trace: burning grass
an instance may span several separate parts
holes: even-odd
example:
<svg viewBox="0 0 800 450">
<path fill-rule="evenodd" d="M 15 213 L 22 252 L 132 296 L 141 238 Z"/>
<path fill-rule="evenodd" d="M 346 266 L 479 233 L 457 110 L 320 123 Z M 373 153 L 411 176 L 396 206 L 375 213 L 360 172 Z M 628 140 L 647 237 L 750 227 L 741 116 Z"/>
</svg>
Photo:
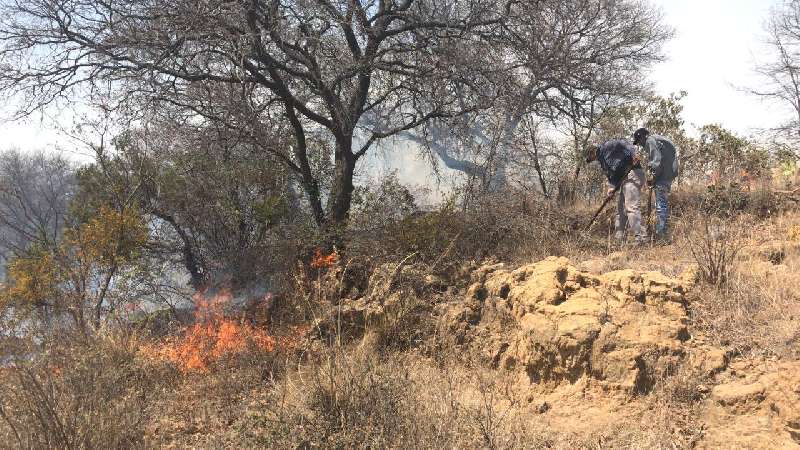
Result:
<svg viewBox="0 0 800 450">
<path fill-rule="evenodd" d="M 196 307 L 194 323 L 186 328 L 178 335 L 145 347 L 141 350 L 148 356 L 169 361 L 176 365 L 181 371 L 207 373 L 221 360 L 251 353 L 267 354 L 290 350 L 297 347 L 308 331 L 307 327 L 295 327 L 285 336 L 276 336 L 269 333 L 265 328 L 253 324 L 242 318 L 229 317 L 225 312 L 228 306 L 232 304 L 233 296 L 229 289 L 224 289 L 209 298 L 204 291 L 195 294 L 194 299 Z"/>
<path fill-rule="evenodd" d="M 337 263 L 339 258 L 337 252 L 335 251 L 328 255 L 323 254 L 322 249 L 316 249 L 312 260 L 309 266 L 314 269 L 320 269 L 329 268 L 333 266 Z"/>
</svg>

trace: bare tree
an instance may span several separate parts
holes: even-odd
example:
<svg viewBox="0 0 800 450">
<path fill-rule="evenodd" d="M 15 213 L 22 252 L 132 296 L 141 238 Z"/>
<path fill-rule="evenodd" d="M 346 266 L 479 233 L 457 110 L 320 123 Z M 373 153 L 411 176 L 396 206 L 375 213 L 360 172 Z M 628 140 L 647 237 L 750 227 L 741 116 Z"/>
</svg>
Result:
<svg viewBox="0 0 800 450">
<path fill-rule="evenodd" d="M 763 87 L 756 89 L 748 89 L 751 93 L 764 98 L 774 100 L 786 106 L 790 107 L 794 117 L 786 123 L 776 128 L 783 136 L 796 139 L 800 136 L 800 0 L 789 0 L 784 2 L 772 9 L 770 17 L 765 26 L 768 36 L 767 45 L 770 50 L 770 58 L 758 64 L 755 69 L 765 82 Z"/>
<path fill-rule="evenodd" d="M 416 142 L 425 143 L 450 168 L 460 170 L 483 183 L 487 189 L 506 182 L 506 166 L 512 161 L 515 148 L 533 145 L 530 133 L 520 132 L 519 127 L 527 120 L 538 122 L 547 121 L 562 128 L 574 125 L 590 132 L 581 134 L 587 139 L 604 108 L 613 106 L 642 94 L 645 87 L 643 72 L 661 58 L 661 46 L 671 37 L 672 31 L 664 23 L 662 13 L 649 3 L 638 0 L 609 1 L 593 0 L 543 0 L 515 3 L 509 8 L 502 32 L 494 46 L 498 60 L 506 61 L 511 70 L 495 73 L 500 77 L 493 80 L 497 86 L 498 96 L 491 109 L 485 109 L 453 119 L 430 120 L 423 131 L 405 131 L 402 136 Z"/>
<path fill-rule="evenodd" d="M 55 245 L 67 223 L 70 200 L 75 192 L 75 168 L 73 164 L 58 154 L 40 152 L 29 154 L 25 154 L 15 150 L 0 152 L 0 251 L 4 260 L 23 254 L 32 245 L 47 247 Z"/>
<path fill-rule="evenodd" d="M 110 85 L 117 99 L 144 98 L 179 106 L 204 120 L 224 121 L 237 127 L 256 127 L 276 120 L 285 123 L 293 135 L 288 149 L 261 141 L 262 151 L 271 152 L 296 174 L 305 189 L 315 221 L 321 225 L 338 225 L 345 221 L 351 204 L 356 163 L 378 141 L 438 117 L 450 117 L 478 107 L 474 100 L 466 105 L 457 100 L 481 98 L 484 72 L 498 68 L 478 62 L 486 59 L 481 37 L 490 34 L 501 20 L 504 6 L 488 0 L 236 0 L 167 0 L 127 0 L 108 2 L 84 0 L 19 0 L 3 3 L 0 37 L 4 45 L 0 53 L 0 91 L 24 95 L 23 114 L 73 95 L 76 89 L 106 92 Z M 309 161 L 309 138 L 323 132 L 331 144 L 335 162 L 333 181 L 329 194 L 322 193 Z M 239 108 L 248 114 L 230 117 L 230 112 L 202 92 L 223 93 L 239 100 Z M 361 118 L 368 113 L 375 115 L 380 128 L 360 126 Z"/>
</svg>

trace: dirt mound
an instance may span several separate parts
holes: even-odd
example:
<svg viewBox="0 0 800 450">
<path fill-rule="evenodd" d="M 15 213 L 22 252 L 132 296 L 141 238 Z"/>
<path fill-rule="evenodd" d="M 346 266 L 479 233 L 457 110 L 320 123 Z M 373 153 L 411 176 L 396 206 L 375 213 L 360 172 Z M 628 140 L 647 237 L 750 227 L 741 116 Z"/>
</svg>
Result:
<svg viewBox="0 0 800 450">
<path fill-rule="evenodd" d="M 714 387 L 708 400 L 705 422 L 708 428 L 702 448 L 795 449 L 800 447 L 800 362 L 755 365 L 746 363 L 734 364 L 720 384 Z M 735 436 L 736 446 L 730 447 L 731 438 Z"/>
<path fill-rule="evenodd" d="M 623 266 L 624 261 L 599 261 L 583 271 L 567 259 L 554 257 L 514 269 L 502 264 L 473 265 L 463 290 L 427 273 L 425 268 L 412 265 L 389 265 L 376 269 L 356 298 L 344 298 L 330 308 L 316 327 L 325 334 L 348 338 L 369 355 L 392 344 L 407 349 L 422 342 L 440 346 L 439 339 L 449 340 L 472 370 L 486 371 L 491 378 L 510 383 L 508 405 L 515 404 L 522 421 L 535 421 L 553 433 L 568 433 L 612 435 L 616 423 L 640 423 L 658 436 L 702 448 L 797 448 L 800 444 L 800 364 L 777 362 L 768 367 L 746 366 L 733 350 L 715 347 L 700 329 L 694 337 L 690 331 L 687 294 L 698 283 L 697 267 L 691 265 L 676 279 L 662 274 L 628 269 L 607 271 L 602 268 Z M 785 246 L 764 246 L 750 250 L 766 265 L 780 267 L 783 258 L 794 255 L 795 249 Z M 474 367 L 475 355 L 484 367 Z M 663 423 L 651 424 L 658 416 Z"/>
<path fill-rule="evenodd" d="M 659 273 L 624 270 L 595 275 L 577 270 L 566 258 L 550 258 L 511 271 L 501 264 L 481 267 L 473 273 L 473 283 L 467 293 L 466 302 L 450 306 L 445 314 L 447 326 L 461 344 L 473 339 L 489 350 L 485 355 L 491 364 L 504 370 L 523 370 L 531 382 L 541 385 L 557 385 L 588 377 L 603 383 L 607 387 L 618 388 L 631 393 L 644 393 L 649 391 L 657 377 L 668 372 L 686 356 L 685 342 L 689 339 L 684 280 L 667 278 Z"/>
<path fill-rule="evenodd" d="M 621 420 L 642 420 L 647 417 L 649 393 L 661 382 L 675 378 L 674 387 L 657 391 L 661 397 L 671 388 L 687 402 L 680 409 L 698 402 L 696 412 L 700 424 L 687 441 L 704 448 L 800 448 L 800 364 L 796 362 L 750 363 L 731 360 L 734 352 L 708 345 L 704 336 L 690 336 L 687 297 L 697 280 L 696 267 L 691 266 L 677 279 L 655 272 L 620 270 L 605 272 L 579 270 L 565 258 L 551 258 L 512 270 L 501 264 L 483 266 L 473 272 L 471 284 L 463 301 L 442 306 L 443 323 L 458 345 L 480 351 L 486 363 L 499 371 L 518 375 L 538 400 L 533 405 L 549 405 L 545 413 L 538 412 L 554 430 L 604 429 Z M 794 247 L 762 246 L 751 250 L 766 264 L 779 266 L 785 255 L 795 253 Z"/>
</svg>

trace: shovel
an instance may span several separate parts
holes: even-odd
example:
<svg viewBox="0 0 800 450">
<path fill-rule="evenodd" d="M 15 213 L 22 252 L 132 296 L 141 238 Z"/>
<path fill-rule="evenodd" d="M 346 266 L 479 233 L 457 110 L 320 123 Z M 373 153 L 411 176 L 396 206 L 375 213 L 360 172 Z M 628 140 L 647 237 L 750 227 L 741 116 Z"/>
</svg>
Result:
<svg viewBox="0 0 800 450">
<path fill-rule="evenodd" d="M 586 228 L 586 232 L 590 231 L 596 220 L 608 204 L 613 199 L 624 183 L 633 169 L 633 165 L 629 168 L 628 168 L 621 180 L 615 187 L 613 191 L 606 197 L 604 201 L 594 215 Z"/>
<path fill-rule="evenodd" d="M 653 237 L 653 226 L 652 222 L 653 198 L 653 186 L 651 185 L 647 187 L 649 192 L 648 195 L 648 203 L 646 221 L 647 219 L 647 230 L 648 236 Z"/>
</svg>

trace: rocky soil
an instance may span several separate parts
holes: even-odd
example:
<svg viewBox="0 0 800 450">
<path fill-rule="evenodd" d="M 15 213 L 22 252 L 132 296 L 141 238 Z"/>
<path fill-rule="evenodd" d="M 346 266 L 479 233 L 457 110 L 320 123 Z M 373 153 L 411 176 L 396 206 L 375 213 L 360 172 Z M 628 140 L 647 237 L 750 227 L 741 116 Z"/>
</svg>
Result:
<svg viewBox="0 0 800 450">
<path fill-rule="evenodd" d="M 424 311 L 438 318 L 439 333 L 465 354 L 477 354 L 484 367 L 500 376 L 514 378 L 530 421 L 555 432 L 593 432 L 642 419 L 649 404 L 647 400 L 657 385 L 679 373 L 692 380 L 682 394 L 696 400 L 701 409 L 693 411 L 696 431 L 689 444 L 698 448 L 800 448 L 800 362 L 777 362 L 757 365 L 735 359 L 732 350 L 710 346 L 702 335 L 693 335 L 688 314 L 689 294 L 697 281 L 696 270 L 691 267 L 675 279 L 659 273 L 632 270 L 588 271 L 577 267 L 603 267 L 591 261 L 577 265 L 564 258 L 553 257 L 514 269 L 503 264 L 485 265 L 472 270 L 466 294 L 447 301 L 436 302 Z M 409 304 L 420 305 L 410 300 L 438 288 L 436 279 L 414 276 L 413 267 L 389 269 L 391 275 L 369 285 L 382 287 L 379 291 L 336 306 L 336 318 L 323 323 L 367 331 L 361 335 L 361 348 L 378 345 L 370 324 L 381 323 Z M 786 251 L 798 250 L 778 244 L 752 250 L 752 257 L 770 273 L 781 270 Z M 394 283 L 398 276 L 417 283 Z"/>
</svg>

